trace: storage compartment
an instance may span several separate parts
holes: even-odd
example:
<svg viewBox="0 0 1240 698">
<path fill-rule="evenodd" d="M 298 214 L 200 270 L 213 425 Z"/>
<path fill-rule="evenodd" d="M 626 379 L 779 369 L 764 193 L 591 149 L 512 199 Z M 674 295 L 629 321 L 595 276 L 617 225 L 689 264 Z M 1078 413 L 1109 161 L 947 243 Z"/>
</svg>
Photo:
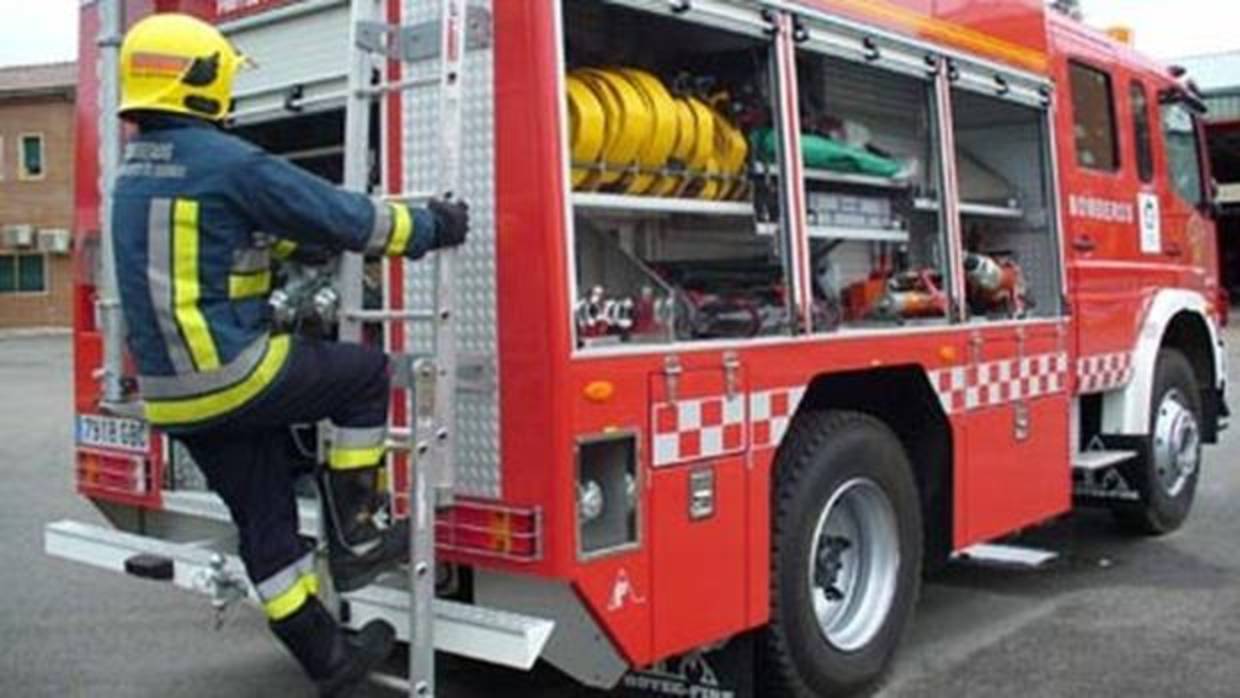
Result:
<svg viewBox="0 0 1240 698">
<path fill-rule="evenodd" d="M 947 239 L 940 211 L 941 153 L 933 84 L 926 78 L 804 50 L 798 56 L 802 148 L 811 252 L 816 330 L 828 332 L 843 328 L 944 322 L 948 314 Z"/>
<path fill-rule="evenodd" d="M 1028 317 L 1057 317 L 1060 313 L 1061 291 L 1055 209 L 1051 200 L 1049 146 L 1045 110 L 969 91 L 953 90 L 953 108 L 964 249 L 963 260 L 970 318 L 977 320 L 998 320 Z"/>
<path fill-rule="evenodd" d="M 316 114 L 302 115 L 241 126 L 233 129 L 232 133 L 255 144 L 270 153 L 278 155 L 317 175 L 337 184 L 343 182 L 344 142 L 344 110 L 336 109 Z"/>
<path fill-rule="evenodd" d="M 589 347 L 627 343 L 660 343 L 789 334 L 793 326 L 784 236 L 770 234 L 780 219 L 780 184 L 773 176 L 751 177 L 755 137 L 773 123 L 772 49 L 759 13 L 753 13 L 750 26 L 722 27 L 711 21 L 706 2 L 676 16 L 587 0 L 564 0 L 566 64 L 567 142 L 570 150 L 576 283 L 574 314 L 578 346 Z"/>
</svg>

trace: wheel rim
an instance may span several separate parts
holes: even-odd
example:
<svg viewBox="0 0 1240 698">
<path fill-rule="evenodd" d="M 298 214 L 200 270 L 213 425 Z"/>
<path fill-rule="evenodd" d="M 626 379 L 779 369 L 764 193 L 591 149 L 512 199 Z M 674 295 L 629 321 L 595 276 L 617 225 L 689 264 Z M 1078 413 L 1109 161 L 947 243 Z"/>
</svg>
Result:
<svg viewBox="0 0 1240 698">
<path fill-rule="evenodd" d="M 1179 496 L 1197 470 L 1200 458 L 1200 431 L 1198 421 L 1187 400 L 1178 388 L 1172 388 L 1164 396 L 1159 406 L 1155 421 L 1153 451 L 1154 468 L 1159 482 L 1165 493 L 1172 497 Z"/>
<path fill-rule="evenodd" d="M 895 595 L 900 564 L 899 537 L 894 509 L 887 495 L 871 479 L 857 478 L 845 483 L 835 491 L 820 515 L 815 529 L 808 573 L 813 610 L 821 632 L 829 644 L 844 652 L 856 651 L 869 643 L 880 630 L 890 611 Z"/>
</svg>

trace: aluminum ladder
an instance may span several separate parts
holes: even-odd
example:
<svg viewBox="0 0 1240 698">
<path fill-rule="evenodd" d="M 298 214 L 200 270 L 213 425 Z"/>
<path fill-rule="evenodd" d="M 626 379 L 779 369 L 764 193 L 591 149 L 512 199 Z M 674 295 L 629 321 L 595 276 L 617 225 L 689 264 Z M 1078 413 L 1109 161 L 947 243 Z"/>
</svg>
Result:
<svg viewBox="0 0 1240 698">
<path fill-rule="evenodd" d="M 394 323 L 430 323 L 433 328 L 434 355 L 417 358 L 393 357 L 404 364 L 397 387 L 412 390 L 412 429 L 393 429 L 392 449 L 409 450 L 409 513 L 411 526 L 409 678 L 407 684 L 409 695 L 421 698 L 435 695 L 433 617 L 436 582 L 435 530 L 436 512 L 452 503 L 456 460 L 455 411 L 458 365 L 456 334 L 456 250 L 441 250 L 426 260 L 434 265 L 434 303 L 432 312 L 390 308 L 364 310 L 362 292 L 363 256 L 351 253 L 342 259 L 339 272 L 341 300 L 340 340 L 361 341 L 363 323 L 383 323 L 388 331 Z M 461 190 L 463 86 L 468 22 L 467 0 L 425 0 L 439 5 L 437 22 L 416 26 L 387 24 L 384 0 L 350 0 L 350 65 L 345 123 L 344 187 L 364 193 L 370 189 L 371 109 L 384 99 L 410 90 L 437 88 L 439 103 L 437 186 L 434 191 L 387 193 L 383 198 L 418 207 L 434 197 L 450 198 Z M 375 74 L 387 76 L 387 61 L 399 61 L 403 73 L 420 67 L 428 75 L 375 82 Z M 380 159 L 390 146 L 384 134 L 380 134 Z M 438 62 L 438 70 L 427 72 L 432 61 Z"/>
</svg>

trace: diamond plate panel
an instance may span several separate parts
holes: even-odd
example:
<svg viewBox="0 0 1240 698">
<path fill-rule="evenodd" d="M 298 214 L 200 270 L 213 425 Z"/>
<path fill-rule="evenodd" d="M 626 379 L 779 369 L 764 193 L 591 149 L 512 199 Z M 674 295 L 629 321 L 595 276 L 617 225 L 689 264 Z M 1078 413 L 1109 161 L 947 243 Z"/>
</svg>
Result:
<svg viewBox="0 0 1240 698">
<path fill-rule="evenodd" d="M 456 432 L 458 436 L 457 494 L 496 499 L 501 497 L 497 308 L 497 268 L 495 260 L 496 219 L 495 210 L 494 51 L 489 49 L 470 51 L 466 58 L 462 156 L 463 198 L 469 202 L 472 226 L 468 243 L 458 256 L 458 351 L 462 366 L 481 363 L 492 387 L 479 391 L 476 386 L 457 391 Z M 439 95 L 437 86 L 407 91 L 403 100 L 404 188 L 409 191 L 435 190 L 437 182 Z M 406 306 L 425 309 L 433 308 L 434 272 L 432 263 L 406 263 Z M 415 24 L 438 19 L 439 0 L 405 0 L 403 24 Z M 407 327 L 414 352 L 433 353 L 433 329 L 429 323 L 413 322 Z M 437 59 L 406 67 L 407 77 L 437 75 Z M 470 4 L 491 10 L 490 1 Z"/>
</svg>

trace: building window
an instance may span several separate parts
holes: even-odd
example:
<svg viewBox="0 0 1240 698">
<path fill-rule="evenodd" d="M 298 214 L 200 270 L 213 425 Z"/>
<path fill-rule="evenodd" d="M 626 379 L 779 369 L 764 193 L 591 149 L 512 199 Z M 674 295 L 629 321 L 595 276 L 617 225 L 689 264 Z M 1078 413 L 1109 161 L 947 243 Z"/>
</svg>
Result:
<svg viewBox="0 0 1240 698">
<path fill-rule="evenodd" d="M 1111 78 L 1107 72 L 1074 61 L 1070 67 L 1075 137 L 1078 165 L 1085 168 L 1111 172 L 1119 170 L 1120 160 L 1117 144 L 1115 112 Z"/>
<path fill-rule="evenodd" d="M 41 179 L 45 176 L 44 139 L 42 134 L 22 134 L 19 139 L 18 154 L 19 178 L 28 180 Z"/>
<path fill-rule="evenodd" d="M 1174 188 L 1181 197 L 1190 204 L 1195 206 L 1199 205 L 1205 200 L 1203 186 L 1202 166 L 1195 119 L 1187 106 L 1180 103 L 1171 103 L 1162 106 L 1162 118 L 1168 166 L 1168 174 Z"/>
<path fill-rule="evenodd" d="M 41 254 L 2 254 L 0 258 L 0 294 L 29 293 L 42 293 L 47 291 L 47 280 L 46 257 Z"/>
<path fill-rule="evenodd" d="M 1152 141 L 1151 123 L 1148 96 L 1144 83 L 1135 80 L 1131 86 L 1131 106 L 1133 114 L 1133 124 L 1138 172 L 1141 182 L 1149 184 L 1153 181 L 1154 173 L 1154 159 Z"/>
</svg>

